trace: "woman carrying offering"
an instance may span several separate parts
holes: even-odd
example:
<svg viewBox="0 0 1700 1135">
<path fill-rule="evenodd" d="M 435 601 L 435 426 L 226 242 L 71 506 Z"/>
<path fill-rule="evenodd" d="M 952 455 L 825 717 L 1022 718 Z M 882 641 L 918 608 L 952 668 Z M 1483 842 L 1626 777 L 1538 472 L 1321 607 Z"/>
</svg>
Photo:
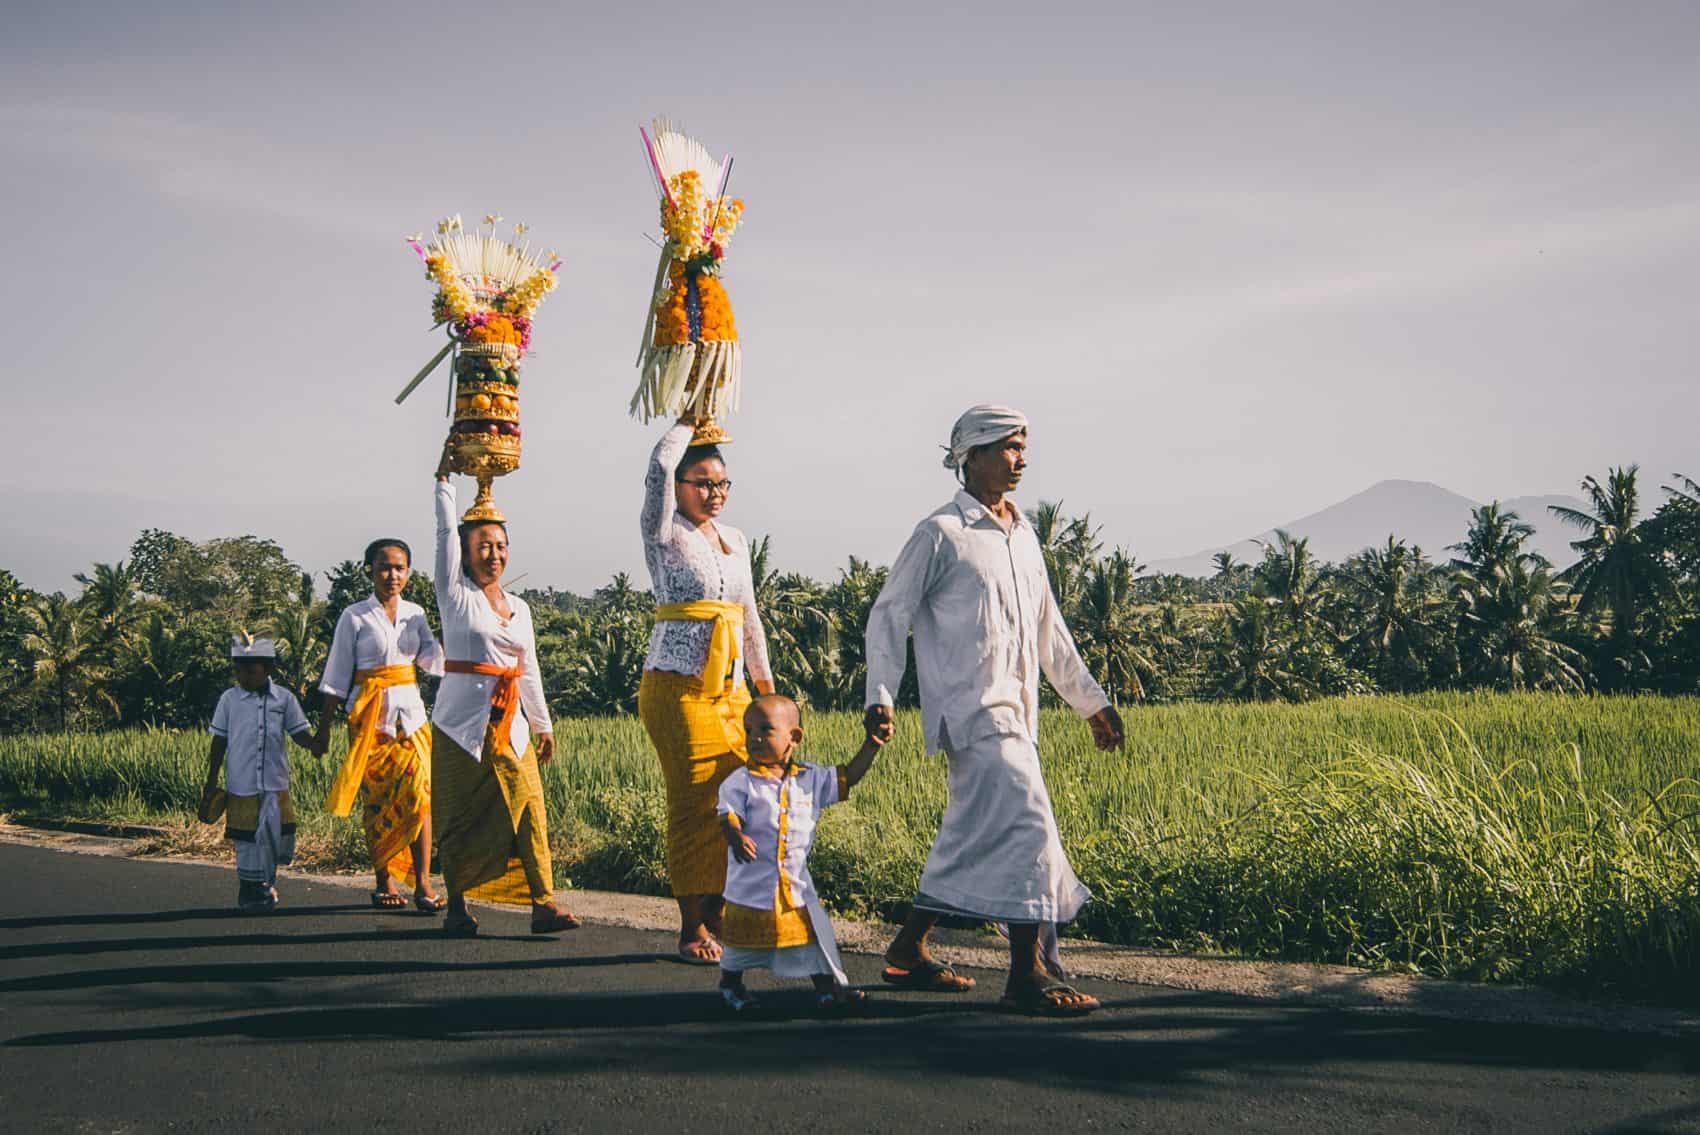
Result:
<svg viewBox="0 0 1700 1135">
<path fill-rule="evenodd" d="M 366 794 L 361 816 L 377 881 L 370 901 L 375 908 L 401 910 L 407 902 L 396 886 L 395 875 L 414 876 L 413 904 L 422 912 L 437 913 L 446 903 L 430 887 L 431 815 L 431 741 L 425 708 L 416 680 L 416 668 L 441 676 L 444 657 L 420 606 L 400 597 L 411 572 L 411 551 L 400 539 L 379 539 L 367 546 L 365 562 L 374 587 L 373 595 L 342 610 L 322 679 L 323 710 L 315 743 L 323 750 L 338 703 L 348 706 L 350 748 L 326 798 L 326 810 L 337 816 L 347 815 L 363 783 Z"/>
<path fill-rule="evenodd" d="M 500 587 L 509 552 L 505 524 L 493 519 L 456 525 L 456 494 L 449 480 L 447 449 L 437 472 L 435 584 L 447 660 L 433 715 L 434 790 L 432 812 L 449 896 L 445 932 L 462 938 L 477 934 L 478 924 L 466 908 L 468 898 L 532 907 L 531 932 L 538 934 L 578 928 L 579 921 L 553 899 L 552 869 L 539 767 L 553 759 L 553 738 L 538 667 L 532 619 L 526 602 Z M 535 750 L 529 738 L 534 728 L 537 738 Z"/>
<path fill-rule="evenodd" d="M 678 955 L 690 963 L 717 965 L 722 953 L 718 939 L 727 856 L 716 813 L 719 786 L 746 761 L 743 714 L 751 699 L 742 679 L 746 665 L 759 692 L 773 693 L 764 632 L 756 609 L 748 544 L 741 531 L 717 522 L 731 487 L 721 453 L 714 445 L 691 445 L 695 424 L 686 417 L 670 428 L 655 446 L 647 471 L 640 528 L 658 610 L 639 692 L 639 713 L 660 759 L 668 800 L 668 871 L 681 916 Z"/>
</svg>

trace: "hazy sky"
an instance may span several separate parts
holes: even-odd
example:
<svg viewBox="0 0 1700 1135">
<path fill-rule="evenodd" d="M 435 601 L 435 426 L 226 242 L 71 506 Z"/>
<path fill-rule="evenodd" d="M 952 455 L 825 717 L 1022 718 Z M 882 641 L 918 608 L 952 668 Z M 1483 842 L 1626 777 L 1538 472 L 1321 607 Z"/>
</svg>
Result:
<svg viewBox="0 0 1700 1135">
<path fill-rule="evenodd" d="M 1700 5 L 1674 4 L 1275 4 L 763 5 L 91 4 L 9 5 L 0 57 L 0 192 L 7 228 L 0 562 L 34 586 L 60 587 L 93 559 L 118 560 L 144 525 L 200 539 L 253 532 L 320 570 L 384 533 L 428 543 L 431 474 L 445 429 L 442 374 L 400 409 L 390 399 L 442 341 L 428 332 L 431 289 L 401 238 L 448 213 L 500 212 L 564 252 L 563 286 L 542 307 L 522 390 L 525 467 L 497 483 L 522 583 L 588 590 L 623 568 L 644 581 L 636 523 L 643 466 L 656 432 L 625 417 L 654 259 L 655 204 L 635 128 L 663 112 L 737 158 L 733 189 L 748 205 L 724 275 L 746 348 L 744 413 L 732 420 L 733 523 L 774 537 L 778 564 L 829 577 L 850 553 L 888 563 L 915 521 L 952 492 L 937 449 L 964 405 L 1007 400 L 1031 415 L 1033 469 L 1022 499 L 1061 498 L 1148 561 L 1230 541 L 1311 511 L 1389 476 L 1436 481 L 1476 499 L 1573 490 L 1581 475 L 1636 460 L 1657 480 L 1700 469 Z"/>
</svg>

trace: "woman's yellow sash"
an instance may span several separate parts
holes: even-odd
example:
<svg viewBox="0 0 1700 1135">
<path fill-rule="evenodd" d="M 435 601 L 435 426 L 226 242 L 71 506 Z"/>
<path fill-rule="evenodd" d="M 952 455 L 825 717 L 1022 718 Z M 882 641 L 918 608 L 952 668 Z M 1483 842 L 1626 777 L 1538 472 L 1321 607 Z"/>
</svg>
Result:
<svg viewBox="0 0 1700 1135">
<path fill-rule="evenodd" d="M 708 600 L 690 601 L 659 606 L 655 613 L 656 620 L 700 621 L 713 623 L 708 653 L 701 678 L 703 696 L 719 698 L 725 691 L 728 676 L 736 660 L 740 657 L 744 610 L 742 604 Z"/>
<path fill-rule="evenodd" d="M 327 795 L 325 809 L 334 815 L 343 816 L 348 814 L 364 777 L 368 761 L 377 744 L 379 717 L 383 701 L 383 691 L 391 687 L 416 684 L 415 664 L 401 663 L 392 665 L 357 671 L 354 677 L 360 691 L 349 713 L 351 740 L 349 751 Z"/>
</svg>

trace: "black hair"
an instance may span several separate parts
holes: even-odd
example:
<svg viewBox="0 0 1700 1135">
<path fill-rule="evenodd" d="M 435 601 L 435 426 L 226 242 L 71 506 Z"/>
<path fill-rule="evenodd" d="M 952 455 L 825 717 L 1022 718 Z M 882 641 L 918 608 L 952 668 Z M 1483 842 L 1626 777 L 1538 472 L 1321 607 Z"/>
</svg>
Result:
<svg viewBox="0 0 1700 1135">
<path fill-rule="evenodd" d="M 724 461 L 723 455 L 718 445 L 712 444 L 691 445 L 684 453 L 674 471 L 675 480 L 681 479 L 684 471 L 692 466 L 704 461 L 712 459 Z"/>
<path fill-rule="evenodd" d="M 468 563 L 471 557 L 467 539 L 472 532 L 484 527 L 493 526 L 500 528 L 506 538 L 508 533 L 505 521 L 489 519 L 463 521 L 458 527 L 458 535 L 460 546 L 463 574 L 470 575 Z"/>
<path fill-rule="evenodd" d="M 364 555 L 364 564 L 368 569 L 372 568 L 378 553 L 386 548 L 397 548 L 402 551 L 410 568 L 412 559 L 411 550 L 406 542 L 397 538 L 381 538 L 368 543 Z"/>
</svg>

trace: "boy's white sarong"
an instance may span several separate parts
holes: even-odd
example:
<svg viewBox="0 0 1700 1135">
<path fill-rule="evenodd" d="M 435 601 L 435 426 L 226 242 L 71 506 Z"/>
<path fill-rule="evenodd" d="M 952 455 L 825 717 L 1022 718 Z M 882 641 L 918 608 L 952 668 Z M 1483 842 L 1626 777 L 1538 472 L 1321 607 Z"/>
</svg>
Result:
<svg viewBox="0 0 1700 1135">
<path fill-rule="evenodd" d="M 960 747 L 945 741 L 949 765 L 949 799 L 939 832 L 922 873 L 916 905 L 924 909 L 965 914 L 996 921 L 1020 923 L 1057 923 L 1071 920 L 1091 895 L 1074 874 L 1061 843 L 1034 742 L 1025 735 L 997 734 Z"/>
<path fill-rule="evenodd" d="M 840 987 L 848 987 L 849 981 L 844 970 L 829 916 L 812 890 L 805 897 L 805 905 L 816 940 L 802 945 L 763 949 L 750 949 L 723 943 L 721 965 L 722 970 L 737 972 L 767 968 L 778 978 L 807 978 L 829 973 Z"/>
<path fill-rule="evenodd" d="M 275 883 L 277 867 L 292 864 L 295 847 L 295 832 L 284 833 L 277 792 L 261 792 L 258 822 L 254 840 L 232 840 L 237 863 L 237 873 L 240 880 L 271 885 Z"/>
</svg>

